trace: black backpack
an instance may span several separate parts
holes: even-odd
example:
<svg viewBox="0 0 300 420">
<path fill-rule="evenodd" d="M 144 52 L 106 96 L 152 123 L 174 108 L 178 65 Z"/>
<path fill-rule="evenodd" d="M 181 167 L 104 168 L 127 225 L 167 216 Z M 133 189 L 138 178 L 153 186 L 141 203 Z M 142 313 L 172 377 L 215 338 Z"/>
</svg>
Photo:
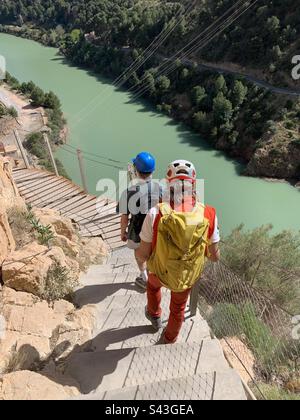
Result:
<svg viewBox="0 0 300 420">
<path fill-rule="evenodd" d="M 157 183 L 157 192 L 155 188 L 153 192 L 153 184 L 152 180 L 147 182 L 148 191 L 147 192 L 147 200 L 145 196 L 145 202 L 147 202 L 147 211 L 131 216 L 131 219 L 128 231 L 128 238 L 136 243 L 140 243 L 140 234 L 147 214 L 152 207 L 157 205 L 160 201 L 161 191 Z M 129 195 L 133 195 L 140 192 L 141 188 L 138 184 L 133 191 L 131 188 Z M 141 198 L 137 202 L 137 206 L 141 207 Z"/>
</svg>

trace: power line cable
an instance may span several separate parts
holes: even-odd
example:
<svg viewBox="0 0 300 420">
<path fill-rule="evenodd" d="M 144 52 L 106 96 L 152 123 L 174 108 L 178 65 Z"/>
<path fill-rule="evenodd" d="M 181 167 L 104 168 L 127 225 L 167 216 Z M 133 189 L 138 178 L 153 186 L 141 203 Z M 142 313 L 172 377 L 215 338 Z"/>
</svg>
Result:
<svg viewBox="0 0 300 420">
<path fill-rule="evenodd" d="M 96 163 L 102 166 L 108 167 L 120 170 L 125 170 L 125 168 L 123 167 L 118 166 L 109 164 L 104 162 L 102 162 L 92 159 L 84 157 L 84 159 L 91 162 Z M 77 153 L 74 152 L 63 147 L 60 147 L 60 150 L 62 150 L 72 155 L 77 157 Z"/>
<path fill-rule="evenodd" d="M 123 164 L 127 164 L 128 162 L 116 160 L 108 157 L 106 156 L 100 155 L 83 150 L 80 147 L 81 152 L 85 154 L 109 161 L 110 162 Z M 65 144 L 64 147 L 68 147 L 74 150 L 77 150 L 78 148 L 68 144 Z"/>
<path fill-rule="evenodd" d="M 121 88 L 130 78 L 135 72 L 145 64 L 145 62 L 149 60 L 157 50 L 169 37 L 174 31 L 178 25 L 182 23 L 184 19 L 186 14 L 193 10 L 196 3 L 196 1 L 186 9 L 183 14 L 181 10 L 178 13 L 179 17 L 182 13 L 182 18 L 177 21 L 177 15 L 171 19 L 175 20 L 175 24 L 169 28 L 168 26 L 165 28 L 163 30 L 160 34 L 143 52 L 125 71 L 112 82 L 117 88 Z M 85 106 L 82 110 L 75 114 L 74 118 L 75 118 L 87 109 L 101 96 L 110 89 L 107 87 L 101 92 Z M 103 99 L 100 103 L 104 102 L 113 94 L 111 93 L 107 97 Z M 80 119 L 75 123 L 77 124 L 83 119 Z M 141 62 L 140 58 L 144 57 Z M 145 57 L 145 52 L 147 54 Z"/>
<path fill-rule="evenodd" d="M 189 55 L 194 52 L 205 47 L 209 43 L 217 36 L 219 35 L 228 27 L 248 10 L 256 4 L 258 0 L 253 1 L 246 9 L 242 10 L 244 6 L 241 7 L 237 10 L 228 18 L 218 28 L 214 28 L 211 33 L 198 43 L 185 52 L 185 56 L 180 59 L 185 59 L 187 55 Z M 157 67 L 161 69 L 155 76 L 156 79 L 162 75 L 167 75 L 177 68 L 177 64 L 173 62 L 163 69 L 165 63 Z M 149 88 L 148 86 L 144 86 L 135 92 L 131 100 L 134 101 L 143 95 Z M 168 59 L 168 61 L 175 60 L 179 58 L 177 52 L 175 55 Z M 186 46 L 181 50 L 181 52 L 185 50 Z M 198 35 L 195 39 L 200 37 Z M 187 45 L 190 45 L 193 41 Z"/>
<path fill-rule="evenodd" d="M 139 58 L 145 56 L 145 53 L 147 53 L 149 48 L 152 44 L 155 47 L 150 49 L 149 55 L 143 60 L 143 63 L 149 59 L 162 44 L 170 35 L 180 23 L 182 23 L 183 19 L 184 19 L 186 14 L 193 10 L 194 6 L 196 5 L 196 1 L 194 1 L 183 13 L 179 10 L 178 16 L 180 17 L 181 14 L 181 19 L 176 21 L 177 16 L 175 16 L 171 19 L 176 22 L 175 23 L 173 27 L 171 25 L 170 29 L 167 29 L 167 33 L 162 36 L 163 37 L 159 36 L 158 39 L 157 45 L 155 45 L 155 40 L 144 50 L 140 57 L 138 57 L 135 61 L 128 69 L 132 68 L 133 72 L 137 70 L 140 66 L 140 63 Z M 128 71 L 126 70 L 125 70 L 122 75 L 119 76 L 119 81 L 122 82 L 123 80 L 123 75 L 126 75 Z"/>
<path fill-rule="evenodd" d="M 195 37 L 187 44 L 178 51 L 172 56 L 170 58 L 166 58 L 155 70 L 160 70 L 156 75 L 156 77 L 166 73 L 166 71 L 175 65 L 174 60 L 179 59 L 179 58 L 183 59 L 183 57 L 179 54 L 184 53 L 184 51 L 186 55 L 195 48 L 194 42 L 201 38 L 203 34 L 209 31 L 205 36 L 200 42 L 209 41 L 216 30 L 217 32 L 224 27 L 226 23 L 231 22 L 234 16 L 244 7 L 243 0 L 239 0 L 235 5 L 241 3 L 243 4 L 231 14 L 226 20 L 222 22 L 214 28 L 215 25 L 227 15 L 228 11 L 224 13 L 221 17 L 219 17 L 217 21 L 212 23 L 210 26 Z M 187 51 L 185 51 L 188 46 L 193 46 Z M 131 88 L 131 90 L 135 88 Z"/>
<path fill-rule="evenodd" d="M 199 34 L 183 48 L 174 54 L 176 55 L 172 56 L 175 57 L 183 51 L 197 39 L 198 39 L 218 22 L 223 18 L 232 10 L 239 4 L 242 3 L 243 5 L 240 9 L 240 10 L 244 7 L 244 0 L 240 0 L 232 6 L 220 17 L 213 23 L 207 28 Z M 78 119 L 77 123 L 81 122 L 82 120 L 88 116 L 90 112 L 84 116 L 80 119 Z M 158 69 L 164 66 L 165 62 L 157 67 Z M 143 90 L 146 89 L 147 91 L 147 87 L 145 88 L 146 87 L 142 88 L 139 89 Z M 230 16 L 227 20 L 232 18 L 232 16 Z M 238 12 L 236 10 L 233 15 Z M 137 97 L 142 96 L 143 92 L 142 94 Z M 130 99 L 134 101 L 134 98 Z M 223 22 L 221 26 L 225 23 Z M 132 90 L 132 88 L 128 90 Z M 210 35 L 211 34 L 207 35 L 210 36 Z"/>
</svg>

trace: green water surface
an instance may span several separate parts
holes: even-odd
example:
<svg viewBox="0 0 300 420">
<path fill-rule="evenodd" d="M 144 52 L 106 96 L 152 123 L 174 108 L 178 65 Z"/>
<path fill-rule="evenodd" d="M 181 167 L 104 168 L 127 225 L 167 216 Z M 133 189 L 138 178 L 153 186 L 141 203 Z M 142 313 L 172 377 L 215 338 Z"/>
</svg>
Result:
<svg viewBox="0 0 300 420">
<path fill-rule="evenodd" d="M 32 80 L 43 89 L 52 90 L 59 96 L 70 129 L 69 144 L 74 147 L 78 147 L 92 154 L 102 155 L 125 163 L 138 152 L 144 150 L 150 151 L 157 157 L 158 165 L 157 177 L 163 177 L 166 166 L 172 160 L 183 158 L 193 161 L 197 168 L 199 176 L 205 178 L 205 201 L 217 208 L 223 233 L 227 234 L 236 226 L 242 223 L 248 228 L 272 223 L 276 232 L 285 229 L 300 230 L 300 192 L 286 183 L 276 183 L 240 176 L 241 166 L 208 146 L 206 142 L 183 126 L 176 124 L 168 118 L 157 113 L 150 107 L 142 103 L 131 103 L 129 95 L 125 92 L 117 91 L 107 80 L 70 65 L 59 55 L 56 49 L 45 47 L 35 42 L 0 33 L 0 54 L 6 57 L 8 71 L 22 82 Z M 97 181 L 102 178 L 118 179 L 118 169 L 86 160 L 85 165 L 90 192 L 95 194 Z M 59 150 L 56 155 L 62 160 L 67 171 L 75 182 L 80 183 L 80 176 L 77 158 L 74 153 Z M 92 159 L 114 166 L 124 166 L 98 158 L 86 155 Z"/>
</svg>

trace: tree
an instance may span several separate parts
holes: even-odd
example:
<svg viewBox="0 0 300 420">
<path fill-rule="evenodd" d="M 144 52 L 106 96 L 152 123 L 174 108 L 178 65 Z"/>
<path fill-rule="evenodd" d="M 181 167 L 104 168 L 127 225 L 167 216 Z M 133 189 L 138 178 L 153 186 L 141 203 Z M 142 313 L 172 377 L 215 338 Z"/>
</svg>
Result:
<svg viewBox="0 0 300 420">
<path fill-rule="evenodd" d="M 223 93 L 219 93 L 213 102 L 213 107 L 214 119 L 216 123 L 220 126 L 220 125 L 225 124 L 231 121 L 233 114 L 233 109 L 232 104 L 230 100 L 226 99 Z"/>
<path fill-rule="evenodd" d="M 202 111 L 195 113 L 193 117 L 194 122 L 194 126 L 197 128 L 201 128 L 203 124 L 206 120 L 207 118 L 207 114 L 204 112 L 200 112 Z"/>
<path fill-rule="evenodd" d="M 6 115 L 7 111 L 5 107 L 0 102 L 0 118 Z"/>
<path fill-rule="evenodd" d="M 61 108 L 61 104 L 59 99 L 51 90 L 50 92 L 45 94 L 44 105 L 45 107 L 53 109 L 57 109 Z"/>
<path fill-rule="evenodd" d="M 269 18 L 268 18 L 266 26 L 267 31 L 268 30 L 271 35 L 275 35 L 280 29 L 280 21 L 278 17 L 277 16 L 273 16 Z"/>
<path fill-rule="evenodd" d="M 277 46 L 273 46 L 271 53 L 271 58 L 276 62 L 277 62 L 282 58 L 282 54 L 283 54 L 279 45 L 275 45 Z"/>
<path fill-rule="evenodd" d="M 136 72 L 132 72 L 134 73 L 130 76 L 129 82 L 130 86 L 137 87 L 140 83 L 140 81 L 138 77 Z"/>
<path fill-rule="evenodd" d="M 227 86 L 226 81 L 223 75 L 221 75 L 216 79 L 215 84 L 215 88 L 216 94 L 217 94 L 221 92 L 225 94 L 229 91 L 228 90 Z"/>
<path fill-rule="evenodd" d="M 171 85 L 171 82 L 169 78 L 165 76 L 160 76 L 157 80 L 156 84 L 157 88 L 159 94 L 163 94 L 166 93 L 169 89 Z"/>
<path fill-rule="evenodd" d="M 147 70 L 144 74 L 142 81 L 143 81 L 143 85 L 147 88 L 147 92 L 149 92 L 149 95 L 152 96 L 156 94 L 155 78 L 154 77 L 152 73 L 148 71 Z"/>
<path fill-rule="evenodd" d="M 247 86 L 244 85 L 241 81 L 237 80 L 236 80 L 233 88 L 231 97 L 232 101 L 234 107 L 237 108 L 241 106 L 245 100 L 247 96 L 248 90 Z"/>
<path fill-rule="evenodd" d="M 37 86 L 31 81 L 27 83 L 25 82 L 21 84 L 20 89 L 22 93 L 27 95 L 28 94 L 30 95 L 35 88 Z"/>
<path fill-rule="evenodd" d="M 8 115 L 9 115 L 14 118 L 17 118 L 18 116 L 18 112 L 13 106 L 9 108 L 8 109 Z"/>
<path fill-rule="evenodd" d="M 40 106 L 44 105 L 45 100 L 45 96 L 44 91 L 40 88 L 36 86 L 35 87 L 31 93 L 30 98 L 32 100 L 32 104 L 35 106 Z"/>
<path fill-rule="evenodd" d="M 194 104 L 199 108 L 203 101 L 207 96 L 205 88 L 201 86 L 195 86 L 192 91 L 192 99 Z"/>
</svg>

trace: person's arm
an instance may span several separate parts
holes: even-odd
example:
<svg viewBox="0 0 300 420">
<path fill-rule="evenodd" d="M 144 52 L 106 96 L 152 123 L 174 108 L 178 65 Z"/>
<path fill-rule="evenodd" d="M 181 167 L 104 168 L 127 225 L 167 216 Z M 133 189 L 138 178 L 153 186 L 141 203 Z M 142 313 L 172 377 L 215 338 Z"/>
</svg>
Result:
<svg viewBox="0 0 300 420">
<path fill-rule="evenodd" d="M 207 256 L 210 261 L 215 262 L 215 263 L 219 261 L 221 257 L 220 248 L 219 243 L 220 245 L 220 232 L 219 227 L 218 218 L 216 215 L 215 218 L 213 225 L 213 230 L 212 234 L 210 238 L 210 244 L 212 244 L 208 246 L 208 251 Z"/>
<path fill-rule="evenodd" d="M 136 252 L 136 257 L 140 264 L 145 264 L 149 259 L 152 253 L 153 231 L 153 219 L 149 213 L 148 213 L 146 217 L 140 234 L 141 242 L 140 246 Z"/>
<path fill-rule="evenodd" d="M 221 256 L 220 250 L 219 243 L 215 243 L 208 247 L 208 259 L 213 262 L 217 262 L 220 260 Z"/>
<path fill-rule="evenodd" d="M 129 216 L 124 214 L 122 215 L 121 216 L 121 239 L 123 242 L 127 242 L 128 239 L 127 230 L 129 222 Z"/>
<path fill-rule="evenodd" d="M 152 253 L 152 243 L 141 241 L 141 243 L 137 251 L 136 252 L 136 257 L 139 263 L 142 264 L 146 263 L 149 259 Z"/>
</svg>

